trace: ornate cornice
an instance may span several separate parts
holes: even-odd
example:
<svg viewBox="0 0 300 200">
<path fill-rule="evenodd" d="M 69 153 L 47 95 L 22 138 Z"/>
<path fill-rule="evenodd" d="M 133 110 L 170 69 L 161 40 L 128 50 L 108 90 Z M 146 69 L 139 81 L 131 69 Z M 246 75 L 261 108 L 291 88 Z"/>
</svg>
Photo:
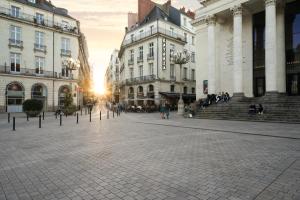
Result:
<svg viewBox="0 0 300 200">
<path fill-rule="evenodd" d="M 238 15 L 242 15 L 243 9 L 242 5 L 240 3 L 239 5 L 235 5 L 234 7 L 230 9 L 233 15 L 234 16 Z"/>
<path fill-rule="evenodd" d="M 277 0 L 265 0 L 265 6 L 277 5 L 276 4 Z"/>
<path fill-rule="evenodd" d="M 214 15 L 209 15 L 206 17 L 206 21 L 207 25 L 215 25 L 216 23 L 216 16 Z"/>
</svg>

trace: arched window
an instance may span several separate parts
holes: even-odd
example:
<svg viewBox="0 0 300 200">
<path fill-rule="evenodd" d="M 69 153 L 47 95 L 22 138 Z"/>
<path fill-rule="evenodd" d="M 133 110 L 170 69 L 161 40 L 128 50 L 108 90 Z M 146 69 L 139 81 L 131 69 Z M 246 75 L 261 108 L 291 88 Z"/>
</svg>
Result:
<svg viewBox="0 0 300 200">
<path fill-rule="evenodd" d="M 22 112 L 22 106 L 24 99 L 25 95 L 23 86 L 19 83 L 18 82 L 15 82 L 8 84 L 6 90 L 6 98 L 7 112 Z"/>
<path fill-rule="evenodd" d="M 138 93 L 143 93 L 143 88 L 144 87 L 140 86 L 138 88 Z"/>
<path fill-rule="evenodd" d="M 130 87 L 128 91 L 128 94 L 133 94 L 134 92 L 134 91 L 133 87 Z"/>
<path fill-rule="evenodd" d="M 154 92 L 154 86 L 153 85 L 149 85 L 148 88 L 148 92 Z"/>
<path fill-rule="evenodd" d="M 58 94 L 59 99 L 59 103 L 58 105 L 59 107 L 63 107 L 64 105 L 66 94 L 71 92 L 71 88 L 70 90 L 69 86 L 63 85 L 65 86 L 61 86 L 59 90 L 59 96 Z"/>
<path fill-rule="evenodd" d="M 39 84 L 34 84 L 32 87 L 31 93 L 31 97 L 32 99 L 36 99 L 42 101 L 44 106 L 44 110 L 46 110 L 47 102 L 47 89 L 45 85 L 41 84 L 37 83 Z"/>
</svg>

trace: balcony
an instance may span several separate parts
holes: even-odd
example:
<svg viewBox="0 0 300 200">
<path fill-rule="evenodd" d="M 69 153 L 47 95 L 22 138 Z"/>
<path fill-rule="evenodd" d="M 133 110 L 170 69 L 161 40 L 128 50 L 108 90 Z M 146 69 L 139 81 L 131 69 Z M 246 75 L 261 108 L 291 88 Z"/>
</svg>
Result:
<svg viewBox="0 0 300 200">
<path fill-rule="evenodd" d="M 23 49 L 23 41 L 14 39 L 9 39 L 9 47 L 13 47 Z"/>
<path fill-rule="evenodd" d="M 127 85 L 136 84 L 151 82 L 155 81 L 156 80 L 156 76 L 154 75 L 148 75 L 150 76 L 146 76 L 138 77 L 134 78 L 126 79 L 126 83 Z"/>
<path fill-rule="evenodd" d="M 34 51 L 37 52 L 41 52 L 46 53 L 46 49 L 47 49 L 45 45 L 43 45 L 35 43 L 34 46 Z"/>
<path fill-rule="evenodd" d="M 147 55 L 147 60 L 149 61 L 154 60 L 154 54 L 152 53 Z"/>
<path fill-rule="evenodd" d="M 137 59 L 137 63 L 139 63 L 143 62 L 143 57 L 138 57 Z"/>
<path fill-rule="evenodd" d="M 53 73 L 52 71 L 48 71 L 37 68 L 35 69 L 21 68 L 19 67 L 15 68 L 8 66 L 0 66 L 0 73 L 9 74 L 17 75 L 30 76 L 40 76 L 49 78 L 53 78 Z M 54 77 L 56 77 L 56 73 L 55 72 Z"/>
<path fill-rule="evenodd" d="M 51 28 L 53 28 L 59 31 L 64 32 L 75 34 L 78 34 L 78 30 L 76 26 L 64 25 L 61 23 L 56 22 L 49 20 L 41 19 L 37 19 L 36 16 L 23 12 L 19 11 L 18 15 L 14 15 L 11 9 L 3 7 L 0 6 L 0 16 L 7 18 L 15 19 L 15 20 L 27 23 L 32 23 L 33 25 L 46 27 Z"/>
<path fill-rule="evenodd" d="M 187 43 L 184 40 L 184 36 L 179 34 L 174 33 L 169 30 L 162 28 L 153 28 L 152 31 L 148 31 L 135 36 L 136 37 L 130 38 L 128 39 L 123 41 L 122 46 L 125 46 L 136 42 L 152 36 L 159 34 L 169 37 L 175 40 L 179 41 L 183 43 Z"/>
<path fill-rule="evenodd" d="M 129 95 L 128 93 L 128 99 L 134 99 L 134 93 L 130 93 Z"/>
<path fill-rule="evenodd" d="M 128 65 L 134 65 L 134 59 L 132 58 L 128 60 Z"/>
<path fill-rule="evenodd" d="M 70 50 L 62 49 L 61 50 L 61 56 L 67 57 L 71 57 L 71 51 Z"/>
<path fill-rule="evenodd" d="M 170 76 L 170 81 L 176 82 L 174 81 L 176 81 L 176 77 L 174 76 Z"/>
<path fill-rule="evenodd" d="M 137 95 L 138 100 L 139 99 L 143 99 L 144 97 L 144 93 L 142 92 L 138 92 Z"/>
<path fill-rule="evenodd" d="M 66 73 L 62 72 L 63 73 L 59 73 L 59 78 L 62 79 L 67 79 L 74 80 L 74 78 L 73 74 L 68 73 L 70 74 Z"/>
</svg>

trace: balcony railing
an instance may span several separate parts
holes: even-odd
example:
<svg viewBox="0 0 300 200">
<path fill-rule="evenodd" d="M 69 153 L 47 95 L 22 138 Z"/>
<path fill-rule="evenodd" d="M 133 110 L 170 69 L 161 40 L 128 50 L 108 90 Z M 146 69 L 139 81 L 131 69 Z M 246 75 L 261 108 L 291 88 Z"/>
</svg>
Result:
<svg viewBox="0 0 300 200">
<path fill-rule="evenodd" d="M 70 50 L 62 49 L 61 50 L 61 56 L 71 57 L 71 51 Z"/>
<path fill-rule="evenodd" d="M 133 84 L 138 83 L 151 82 L 156 80 L 156 76 L 154 75 L 150 75 L 148 76 L 137 77 L 135 78 L 126 79 L 126 84 Z"/>
<path fill-rule="evenodd" d="M 179 41 L 185 42 L 184 40 L 184 36 L 179 34 L 177 34 L 169 30 L 162 28 L 153 28 L 152 31 L 148 31 L 143 33 L 141 33 L 133 37 L 123 41 L 122 46 L 128 45 L 130 44 L 146 38 L 152 36 L 156 34 L 161 34 L 172 38 Z"/>
<path fill-rule="evenodd" d="M 137 58 L 137 61 L 138 63 L 143 62 L 143 56 L 142 58 L 141 56 Z"/>
<path fill-rule="evenodd" d="M 154 54 L 152 53 L 147 55 L 147 60 L 149 61 L 150 60 L 154 60 Z"/>
<path fill-rule="evenodd" d="M 170 80 L 172 81 L 176 81 L 176 77 L 174 76 L 170 76 Z"/>
<path fill-rule="evenodd" d="M 19 67 L 15 68 L 8 66 L 0 66 L 0 73 L 5 74 L 17 75 L 30 76 L 38 77 L 53 78 L 68 79 L 72 79 L 73 81 L 74 77 L 73 74 L 69 74 L 68 76 L 61 74 L 63 73 L 58 74 L 57 72 L 49 71 L 44 70 L 39 68 L 31 69 L 27 68 L 23 68 Z"/>
<path fill-rule="evenodd" d="M 35 43 L 34 46 L 34 51 L 38 51 L 41 52 L 46 53 L 46 46 L 44 45 L 39 44 Z"/>
<path fill-rule="evenodd" d="M 9 39 L 9 47 L 23 48 L 23 41 L 14 39 Z"/>
<path fill-rule="evenodd" d="M 142 92 L 138 92 L 137 94 L 137 98 L 142 99 L 140 98 L 144 98 L 144 93 Z"/>
<path fill-rule="evenodd" d="M 19 13 L 18 15 L 14 15 L 11 9 L 3 7 L 0 7 L 0 15 L 7 17 L 16 18 L 14 19 L 21 20 L 27 22 L 33 23 L 37 25 L 48 27 L 50 28 L 54 28 L 60 31 L 72 33 L 74 34 L 78 34 L 78 30 L 76 26 L 65 25 L 61 23 L 50 21 L 52 20 L 42 19 L 37 19 L 36 16 L 28 14 L 24 12 L 19 11 Z"/>
<path fill-rule="evenodd" d="M 133 65 L 134 63 L 134 58 L 133 60 L 132 58 L 128 60 L 128 65 Z"/>
<path fill-rule="evenodd" d="M 130 93 L 129 95 L 128 93 L 128 99 L 134 99 L 134 93 Z"/>
</svg>

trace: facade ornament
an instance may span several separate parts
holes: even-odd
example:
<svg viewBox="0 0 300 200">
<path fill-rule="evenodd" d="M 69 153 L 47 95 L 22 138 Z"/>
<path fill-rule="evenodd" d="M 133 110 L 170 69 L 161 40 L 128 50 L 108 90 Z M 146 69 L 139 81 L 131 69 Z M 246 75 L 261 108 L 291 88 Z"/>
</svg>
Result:
<svg viewBox="0 0 300 200">
<path fill-rule="evenodd" d="M 214 15 L 209 15 L 206 17 L 206 21 L 207 25 L 215 25 L 216 23 L 216 16 Z"/>
<path fill-rule="evenodd" d="M 240 3 L 239 5 L 235 5 L 234 7 L 230 9 L 233 15 L 234 16 L 238 15 L 242 15 L 243 9 L 242 5 Z"/>
<path fill-rule="evenodd" d="M 278 0 L 265 0 L 265 6 L 267 6 L 276 5 L 277 1 Z"/>
</svg>

